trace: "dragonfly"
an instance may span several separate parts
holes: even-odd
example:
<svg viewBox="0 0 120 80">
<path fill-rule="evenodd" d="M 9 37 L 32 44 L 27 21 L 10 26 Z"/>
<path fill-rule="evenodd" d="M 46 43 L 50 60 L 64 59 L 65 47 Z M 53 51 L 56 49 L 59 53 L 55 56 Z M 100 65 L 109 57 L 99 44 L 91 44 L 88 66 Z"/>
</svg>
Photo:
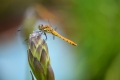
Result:
<svg viewBox="0 0 120 80">
<path fill-rule="evenodd" d="M 53 35 L 54 36 L 56 36 L 67 42 L 72 45 L 76 46 L 78 45 L 74 42 L 64 37 L 57 32 L 55 28 L 55 31 L 51 26 L 47 25 L 40 24 L 38 27 L 38 28 L 42 33 L 40 34 L 43 34 L 43 32 L 46 37 L 47 40 L 46 32 L 47 33 L 49 33 Z"/>
</svg>

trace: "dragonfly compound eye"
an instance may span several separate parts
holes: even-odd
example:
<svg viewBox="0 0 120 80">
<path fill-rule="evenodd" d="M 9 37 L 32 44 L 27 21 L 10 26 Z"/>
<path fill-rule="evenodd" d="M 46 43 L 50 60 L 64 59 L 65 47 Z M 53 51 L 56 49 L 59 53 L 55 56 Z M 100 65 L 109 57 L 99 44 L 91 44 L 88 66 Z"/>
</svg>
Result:
<svg viewBox="0 0 120 80">
<path fill-rule="evenodd" d="M 39 30 L 42 30 L 43 26 L 43 24 L 40 24 L 38 27 Z"/>
</svg>

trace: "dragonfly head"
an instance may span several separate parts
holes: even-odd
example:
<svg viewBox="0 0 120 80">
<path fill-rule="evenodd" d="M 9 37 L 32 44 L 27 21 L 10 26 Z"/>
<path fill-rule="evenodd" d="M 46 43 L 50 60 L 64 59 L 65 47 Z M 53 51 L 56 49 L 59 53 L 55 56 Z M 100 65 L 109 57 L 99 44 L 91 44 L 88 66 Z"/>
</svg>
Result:
<svg viewBox="0 0 120 80">
<path fill-rule="evenodd" d="M 43 30 L 43 24 L 40 24 L 38 27 L 39 30 Z"/>
</svg>

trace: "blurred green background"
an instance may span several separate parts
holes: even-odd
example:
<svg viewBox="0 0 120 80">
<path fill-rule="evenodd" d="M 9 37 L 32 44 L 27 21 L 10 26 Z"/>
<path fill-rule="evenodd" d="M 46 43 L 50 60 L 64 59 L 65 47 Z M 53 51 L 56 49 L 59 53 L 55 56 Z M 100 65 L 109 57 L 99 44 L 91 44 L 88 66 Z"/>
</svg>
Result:
<svg viewBox="0 0 120 80">
<path fill-rule="evenodd" d="M 64 31 L 68 38 L 73 40 L 74 41 L 79 45 L 75 47 L 74 47 L 70 45 L 70 48 L 74 51 L 73 53 L 76 58 L 75 63 L 76 67 L 73 68 L 77 76 L 75 80 L 120 80 L 120 30 L 120 1 L 118 0 L 68 0 L 41 0 L 31 1 L 30 3 L 25 0 L 24 0 L 22 4 L 27 4 L 26 9 L 32 6 L 34 9 L 36 13 L 33 15 L 37 15 L 37 17 L 32 17 L 30 14 L 31 18 L 28 17 L 23 19 L 22 28 L 29 27 L 33 27 L 38 18 L 47 21 L 48 18 L 55 23 L 55 20 L 60 25 L 61 25 L 62 30 Z M 17 8 L 13 7 L 11 8 L 13 12 L 18 12 L 20 7 L 21 11 L 21 15 L 24 11 L 25 12 L 21 6 Z M 0 13 L 2 13 L 0 17 L 3 18 L 3 16 L 5 12 L 5 16 L 6 15 L 6 11 L 3 13 L 1 12 L 6 8 L 2 7 Z M 29 30 L 25 30 L 22 32 L 25 32 L 27 36 L 31 33 L 26 33 Z M 16 2 L 11 5 L 15 6 L 17 5 L 14 5 Z M 40 4 L 39 5 L 39 6 L 36 5 Z"/>
</svg>

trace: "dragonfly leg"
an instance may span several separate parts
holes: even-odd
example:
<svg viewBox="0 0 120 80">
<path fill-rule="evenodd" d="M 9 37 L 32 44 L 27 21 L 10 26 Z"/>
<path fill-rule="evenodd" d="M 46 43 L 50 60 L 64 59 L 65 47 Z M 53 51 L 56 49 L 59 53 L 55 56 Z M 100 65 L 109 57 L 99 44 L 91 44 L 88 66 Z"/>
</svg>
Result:
<svg viewBox="0 0 120 80">
<path fill-rule="evenodd" d="M 53 35 L 53 40 L 55 40 L 55 35 Z"/>
<path fill-rule="evenodd" d="M 41 35 L 45 32 L 41 31 Z"/>
<path fill-rule="evenodd" d="M 35 31 L 41 34 L 40 32 L 43 32 L 39 30 L 40 31 Z"/>
<path fill-rule="evenodd" d="M 55 35 L 53 35 L 53 40 L 55 40 Z M 55 29 L 56 32 L 57 28 L 57 26 Z"/>
<path fill-rule="evenodd" d="M 47 36 L 45 32 L 44 31 L 45 38 L 46 36 L 45 42 L 47 40 Z"/>
</svg>

